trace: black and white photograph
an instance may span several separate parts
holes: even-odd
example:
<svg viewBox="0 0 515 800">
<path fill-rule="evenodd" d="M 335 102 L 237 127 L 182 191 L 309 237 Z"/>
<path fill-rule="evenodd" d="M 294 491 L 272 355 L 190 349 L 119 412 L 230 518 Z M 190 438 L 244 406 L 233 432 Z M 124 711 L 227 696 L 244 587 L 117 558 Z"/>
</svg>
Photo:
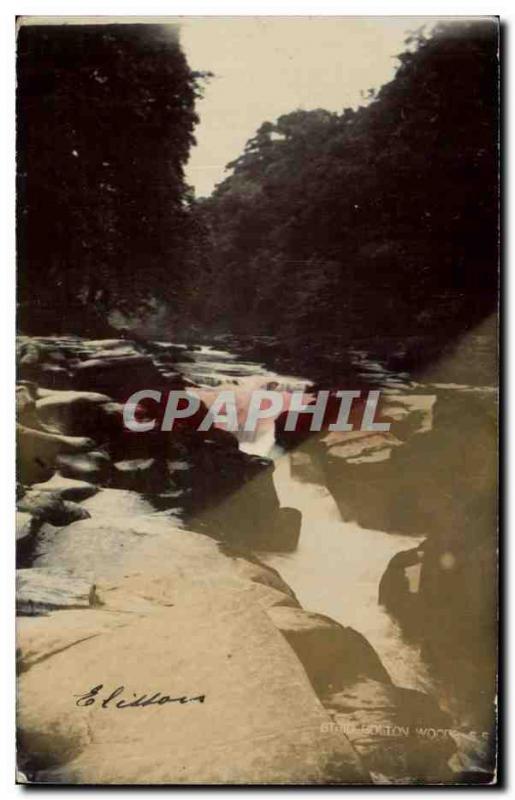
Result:
<svg viewBox="0 0 515 800">
<path fill-rule="evenodd" d="M 42 786 L 462 786 L 496 786 L 499 778 L 499 554 L 500 108 L 501 22 L 499 16 L 348 16 L 340 15 L 17 16 L 12 22 L 16 69 L 16 783 Z"/>
</svg>

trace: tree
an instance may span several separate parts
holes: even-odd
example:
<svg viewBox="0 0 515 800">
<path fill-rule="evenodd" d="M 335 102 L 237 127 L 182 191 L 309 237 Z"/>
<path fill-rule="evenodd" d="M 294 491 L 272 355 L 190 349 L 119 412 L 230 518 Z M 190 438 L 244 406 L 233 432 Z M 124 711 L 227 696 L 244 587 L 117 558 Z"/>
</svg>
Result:
<svg viewBox="0 0 515 800">
<path fill-rule="evenodd" d="M 192 223 L 183 171 L 197 120 L 194 109 L 200 76 L 190 70 L 179 44 L 177 29 L 171 26 L 119 24 L 115 25 L 21 25 L 18 36 L 17 100 L 18 252 L 18 292 L 21 327 L 48 327 L 74 331 L 92 306 L 103 314 L 112 308 L 133 309 L 153 296 L 174 298 L 179 295 Z"/>
<path fill-rule="evenodd" d="M 492 20 L 440 24 L 429 35 L 419 31 L 409 38 L 394 79 L 377 91 L 368 93 L 364 107 L 335 114 L 322 110 L 296 111 L 262 125 L 241 156 L 230 165 L 232 172 L 203 204 L 203 217 L 211 227 L 211 258 L 218 280 L 210 295 L 212 322 L 223 319 L 226 325 L 244 332 L 311 337 L 316 342 L 328 334 L 349 337 L 403 337 L 418 335 L 443 339 L 476 322 L 495 307 L 497 286 L 497 120 L 498 29 Z M 271 285 L 280 293 L 274 304 Z"/>
</svg>

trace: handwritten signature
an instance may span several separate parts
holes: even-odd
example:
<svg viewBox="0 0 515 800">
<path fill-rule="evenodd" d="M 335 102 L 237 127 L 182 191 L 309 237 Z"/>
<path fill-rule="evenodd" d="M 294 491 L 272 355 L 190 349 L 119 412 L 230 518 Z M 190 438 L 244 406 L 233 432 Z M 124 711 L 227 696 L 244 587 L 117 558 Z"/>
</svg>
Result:
<svg viewBox="0 0 515 800">
<path fill-rule="evenodd" d="M 189 697 L 185 696 L 173 697 L 159 691 L 149 695 L 148 693 L 140 695 L 132 692 L 134 700 L 122 697 L 126 688 L 122 685 L 117 687 L 109 693 L 103 692 L 104 687 L 103 683 L 95 686 L 85 693 L 80 695 L 73 695 L 77 698 L 76 705 L 80 707 L 90 706 L 98 702 L 102 708 L 141 708 L 153 705 L 163 706 L 170 703 L 177 703 L 181 705 L 189 703 L 204 703 L 206 696 L 202 694 L 197 696 Z"/>
</svg>

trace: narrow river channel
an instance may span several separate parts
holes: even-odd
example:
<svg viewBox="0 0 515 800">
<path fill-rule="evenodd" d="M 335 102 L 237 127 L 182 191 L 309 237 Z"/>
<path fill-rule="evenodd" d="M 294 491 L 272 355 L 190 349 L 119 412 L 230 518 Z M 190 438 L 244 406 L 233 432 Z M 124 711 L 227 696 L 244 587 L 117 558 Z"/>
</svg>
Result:
<svg viewBox="0 0 515 800">
<path fill-rule="evenodd" d="M 391 558 L 400 551 L 415 547 L 423 538 L 365 529 L 356 523 L 342 521 L 336 502 L 323 483 L 322 471 L 318 470 L 315 482 L 305 478 L 316 466 L 304 464 L 303 475 L 299 477 L 293 463 L 299 456 L 295 451 L 285 451 L 274 442 L 273 423 L 257 429 L 252 441 L 243 433 L 239 435 L 241 449 L 249 453 L 272 458 L 275 463 L 274 482 L 281 505 L 297 509 L 302 513 L 302 526 L 297 548 L 291 552 L 258 552 L 259 559 L 276 568 L 295 593 L 304 608 L 327 615 L 363 634 L 376 650 L 395 683 L 400 686 L 428 692 L 434 691 L 433 682 L 417 646 L 404 640 L 398 625 L 378 603 L 379 582 Z M 186 375 L 207 389 L 220 390 L 230 388 L 242 393 L 271 386 L 281 391 L 303 388 L 309 381 L 300 377 L 280 375 L 256 363 L 242 361 L 229 352 L 204 346 L 193 352 L 195 363 L 180 365 Z M 385 384 L 391 388 L 396 380 L 387 374 Z M 371 363 L 371 369 L 377 372 L 377 366 Z"/>
</svg>

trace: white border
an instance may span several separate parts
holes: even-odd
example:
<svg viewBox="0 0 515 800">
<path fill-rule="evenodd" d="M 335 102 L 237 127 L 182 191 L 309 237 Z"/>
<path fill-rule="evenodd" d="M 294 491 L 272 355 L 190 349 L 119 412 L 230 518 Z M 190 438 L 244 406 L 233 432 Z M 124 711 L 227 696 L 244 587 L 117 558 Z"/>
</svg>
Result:
<svg viewBox="0 0 515 800">
<path fill-rule="evenodd" d="M 19 797 L 24 788 L 14 786 L 14 612 L 14 550 L 13 521 L 14 495 L 14 262 L 15 247 L 14 238 L 14 87 L 15 83 L 14 40 L 14 18 L 16 14 L 46 16 L 52 15 L 105 16 L 254 15 L 344 15 L 355 16 L 378 15 L 419 16 L 500 15 L 506 27 L 504 42 L 507 48 L 513 14 L 507 0 L 495 3 L 474 1 L 464 2 L 383 2 L 364 0 L 357 2 L 336 2 L 329 0 L 245 0 L 168 0 L 147 0 L 145 4 L 118 0 L 79 2 L 72 0 L 33 0 L 16 3 L 6 0 L 0 11 L 1 53 L 0 82 L 2 90 L 0 237 L 2 256 L 0 263 L 0 320 L 1 374 L 0 411 L 2 468 L 0 472 L 1 507 L 3 512 L 3 524 L 0 534 L 2 578 L 0 582 L 3 643 L 0 682 L 0 783 L 3 798 Z M 513 286 L 508 285 L 508 254 L 505 247 L 505 274 L 504 283 L 507 324 L 505 347 L 506 371 L 512 365 L 515 339 L 515 323 L 510 323 L 510 311 L 513 320 L 515 304 Z M 509 379 L 504 415 L 508 444 L 513 444 L 515 433 L 510 414 L 513 386 Z M 512 547 L 505 567 L 507 594 L 509 589 L 509 575 L 515 576 L 515 555 Z M 506 52 L 504 62 L 506 86 L 513 85 L 513 61 Z M 506 741 L 505 767 L 515 763 L 513 736 Z M 506 479 L 504 489 L 506 496 L 515 496 L 515 479 L 510 474 Z M 48 789 L 45 796 L 71 796 L 72 789 Z M 515 717 L 514 703 L 508 703 L 504 713 L 506 722 Z M 507 513 L 504 524 L 506 552 L 511 514 Z M 504 616 L 514 611 L 512 591 Z M 506 217 L 506 233 L 515 221 L 511 212 Z M 368 794 L 371 790 L 344 789 L 345 793 Z M 505 658 L 509 658 L 512 649 L 505 640 Z M 285 790 L 265 789 L 269 796 Z M 96 788 L 94 792 L 106 794 L 109 788 Z M 313 789 L 310 793 L 321 795 L 324 789 Z M 507 111 L 505 136 L 510 129 Z M 505 164 L 505 181 L 510 176 Z M 414 789 L 401 789 L 404 795 Z M 505 89 L 505 104 L 510 99 Z M 148 794 L 152 789 L 139 789 Z M 237 790 L 237 796 L 246 790 Z"/>
</svg>

